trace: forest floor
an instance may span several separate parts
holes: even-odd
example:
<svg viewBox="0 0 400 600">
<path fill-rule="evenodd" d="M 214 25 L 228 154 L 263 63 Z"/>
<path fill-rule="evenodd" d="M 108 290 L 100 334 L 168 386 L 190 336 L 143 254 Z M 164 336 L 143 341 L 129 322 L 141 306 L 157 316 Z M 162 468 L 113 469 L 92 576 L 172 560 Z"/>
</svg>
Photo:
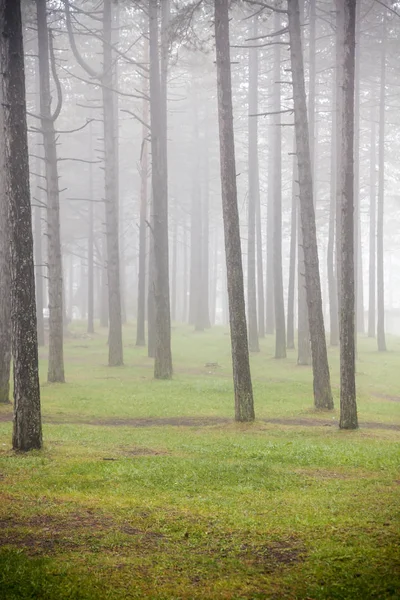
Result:
<svg viewBox="0 0 400 600">
<path fill-rule="evenodd" d="M 280 362 L 272 358 L 273 338 L 262 340 L 262 352 L 251 357 L 257 422 L 253 424 L 234 423 L 229 337 L 222 327 L 201 334 L 180 326 L 173 330 L 174 380 L 154 381 L 145 348 L 134 348 L 135 327 L 125 327 L 125 368 L 107 368 L 106 332 L 88 336 L 75 325 L 65 350 L 67 384 L 42 384 L 44 450 L 21 455 L 11 452 L 11 406 L 0 406 L 0 598 L 49 600 L 196 599 L 313 599 L 358 600 L 400 598 L 400 338 L 388 338 L 389 353 L 377 354 L 374 340 L 359 340 L 358 381 L 359 431 L 338 430 L 338 408 L 330 412 L 314 412 L 310 368 L 296 367 L 296 350 Z M 330 350 L 335 403 L 338 407 L 338 351 Z M 46 380 L 46 349 L 41 349 L 42 382 Z"/>
</svg>

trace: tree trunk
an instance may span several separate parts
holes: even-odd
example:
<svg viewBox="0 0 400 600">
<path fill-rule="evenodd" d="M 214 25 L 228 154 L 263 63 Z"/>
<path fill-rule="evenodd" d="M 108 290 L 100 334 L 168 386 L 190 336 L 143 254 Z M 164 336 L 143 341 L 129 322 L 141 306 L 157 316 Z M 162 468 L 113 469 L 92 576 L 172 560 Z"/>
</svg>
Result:
<svg viewBox="0 0 400 600">
<path fill-rule="evenodd" d="M 151 220 L 150 224 L 151 228 L 149 232 L 149 246 L 148 269 L 148 285 L 147 308 L 147 335 L 148 357 L 151 358 L 155 358 L 155 289 L 154 244 L 153 231 L 154 225 L 153 204 L 153 200 L 151 200 Z"/>
<path fill-rule="evenodd" d="M 386 351 L 385 324 L 384 287 L 385 287 L 384 274 L 384 207 L 385 185 L 385 108 L 386 86 L 386 48 L 387 44 L 386 21 L 386 13 L 384 15 L 381 57 L 381 74 L 380 93 L 379 116 L 379 179 L 378 194 L 377 217 L 377 337 L 378 351 L 382 352 Z"/>
<path fill-rule="evenodd" d="M 341 227 L 340 243 L 341 251 L 340 259 L 341 263 L 340 292 L 340 417 L 339 428 L 344 429 L 354 429 L 358 427 L 356 396 L 355 369 L 355 292 L 354 269 L 354 143 L 355 55 L 355 0 L 339 0 L 343 8 L 344 25 L 343 46 L 343 66 L 342 70 L 343 78 L 341 84 L 342 94 L 341 135 L 341 177 L 340 181 L 341 213 L 340 219 Z"/>
<path fill-rule="evenodd" d="M 282 171 L 281 161 L 282 145 L 282 138 L 281 117 L 279 113 L 281 109 L 281 94 L 280 73 L 281 67 L 280 62 L 281 58 L 280 45 L 276 44 L 274 47 L 274 66 L 273 70 L 274 74 L 273 91 L 273 112 L 276 112 L 273 118 L 274 129 L 273 134 L 273 162 L 274 166 L 273 175 L 274 216 L 273 249 L 274 294 L 275 324 L 275 359 L 286 358 L 286 330 L 284 308 L 283 281 L 282 262 L 282 187 L 281 183 Z M 278 32 L 281 27 L 281 21 L 279 13 L 274 13 L 274 30 Z"/>
<path fill-rule="evenodd" d="M 355 136 L 354 143 L 354 233 L 355 239 L 354 243 L 355 253 L 354 259 L 355 269 L 355 290 L 356 330 L 360 333 L 364 333 L 364 310 L 363 287 L 362 260 L 361 231 L 360 206 L 360 104 L 361 100 L 360 93 L 360 67 L 361 59 L 360 48 L 361 34 L 360 30 L 361 22 L 361 0 L 358 0 L 356 7 L 356 53 L 355 76 L 355 102 L 354 125 Z"/>
<path fill-rule="evenodd" d="M 63 276 L 60 231 L 60 215 L 56 137 L 54 125 L 58 110 L 52 116 L 51 105 L 50 74 L 49 67 L 50 56 L 49 51 L 49 33 L 47 24 L 46 5 L 46 0 L 36 0 L 38 37 L 40 88 L 40 104 L 41 128 L 43 137 L 47 194 L 47 231 L 48 249 L 47 253 L 48 269 L 49 317 L 49 347 L 48 382 L 64 382 L 63 337 Z"/>
<path fill-rule="evenodd" d="M 343 91 L 341 86 L 343 81 L 343 68 L 344 60 L 343 56 L 344 42 L 344 9 L 343 0 L 336 0 L 336 77 L 335 84 L 336 90 L 335 94 L 336 98 L 336 197 L 336 273 L 337 293 L 338 315 L 341 314 L 341 235 L 341 205 L 342 199 L 341 182 L 342 162 L 343 158 L 341 154 L 342 117 L 343 109 Z"/>
<path fill-rule="evenodd" d="M 202 227 L 202 233 L 201 237 L 202 243 L 201 269 L 200 318 L 202 326 L 205 330 L 211 327 L 210 319 L 209 300 L 209 254 L 210 250 L 209 245 L 209 151 L 208 128 L 208 121 L 209 117 L 206 112 L 203 126 L 204 136 L 202 147 L 202 213 L 201 217 Z"/>
<path fill-rule="evenodd" d="M 248 109 L 249 113 L 248 122 L 248 238 L 247 293 L 248 329 L 249 349 L 253 352 L 259 352 L 257 312 L 256 267 L 256 207 L 259 202 L 258 159 L 258 124 L 256 115 L 258 111 L 258 48 L 249 48 L 249 76 Z M 253 16 L 253 25 L 249 29 L 249 37 L 257 38 L 258 33 L 257 16 Z"/>
<path fill-rule="evenodd" d="M 265 328 L 266 334 L 273 334 L 275 326 L 274 305 L 274 203 L 273 186 L 272 184 L 274 171 L 272 142 L 270 139 L 268 150 L 268 188 L 267 211 L 267 217 L 266 240 L 267 247 L 266 266 L 266 318 Z"/>
<path fill-rule="evenodd" d="M 42 231 L 43 191 L 43 163 L 42 134 L 39 130 L 36 135 L 36 152 L 37 156 L 36 161 L 36 197 L 39 204 L 33 208 L 34 220 L 34 249 L 35 271 L 36 304 L 37 310 L 37 324 L 38 346 L 45 346 L 44 316 L 43 312 L 44 306 L 44 287 L 43 266 L 44 262 L 43 255 Z M 36 82 L 36 112 L 40 115 L 40 78 L 38 67 L 35 78 Z"/>
<path fill-rule="evenodd" d="M 103 68 L 102 85 L 104 133 L 105 197 L 105 204 L 107 251 L 108 298 L 109 316 L 109 335 L 108 339 L 109 353 L 108 366 L 123 366 L 122 322 L 121 305 L 119 247 L 118 208 L 118 189 L 116 163 L 115 159 L 117 150 L 116 143 L 115 104 L 115 96 L 112 90 L 113 84 L 112 22 L 112 9 L 111 0 L 105 0 L 103 12 Z"/>
<path fill-rule="evenodd" d="M 136 346 L 145 346 L 145 314 L 146 292 L 146 228 L 148 192 L 148 128 L 143 124 L 142 131 L 142 142 L 140 160 L 140 177 L 141 181 L 140 198 L 139 248 L 138 288 L 137 314 L 137 325 Z M 144 123 L 147 123 L 149 118 L 148 104 L 147 99 L 144 99 L 142 105 L 142 114 Z M 148 60 L 148 45 L 146 42 L 145 55 L 145 60 Z M 144 93 L 148 94 L 147 85 L 144 85 Z"/>
<path fill-rule="evenodd" d="M 309 141 L 303 59 L 300 29 L 299 0 L 288 0 L 288 8 L 291 64 L 293 84 L 296 143 L 299 175 L 300 207 L 304 254 L 305 276 L 313 370 L 314 398 L 315 407 L 319 409 L 326 408 L 332 410 L 333 406 L 323 316 L 320 277 L 312 183 L 312 173 L 310 156 Z"/>
<path fill-rule="evenodd" d="M 188 317 L 188 255 L 188 240 L 187 230 L 186 215 L 185 214 L 183 224 L 183 284 L 182 288 L 183 296 L 183 301 L 182 308 L 183 306 L 182 318 L 182 322 L 186 324 Z"/>
<path fill-rule="evenodd" d="M 88 234 L 88 278 L 87 282 L 88 288 L 88 292 L 87 296 L 88 300 L 88 312 L 87 331 L 90 335 L 94 333 L 94 210 L 93 165 L 89 163 L 89 197 Z M 93 137 L 92 124 L 89 125 L 90 145 L 90 160 L 93 160 Z"/>
<path fill-rule="evenodd" d="M 371 131 L 370 154 L 370 206 L 369 253 L 369 296 L 368 319 L 368 337 L 375 338 L 376 326 L 376 238 L 376 135 L 375 112 L 374 107 L 371 110 Z"/>
<path fill-rule="evenodd" d="M 10 235 L 8 219 L 8 198 L 6 192 L 6 186 L 2 183 L 0 189 L 0 350 L 0 404 L 9 403 L 11 354 L 11 308 L 10 285 L 11 280 L 10 267 Z M 4 147 L 0 147 L 0 171 L 3 175 L 6 169 Z M 3 116 L 0 112 L 0 119 L 1 131 L 4 131 Z"/>
<path fill-rule="evenodd" d="M 258 199 L 256 203 L 256 234 L 257 256 L 257 287 L 258 309 L 258 332 L 259 338 L 265 337 L 265 298 L 264 294 L 263 255 L 262 225 L 261 212 L 260 192 L 258 193 Z M 258 176 L 258 182 L 257 186 L 259 191 L 259 173 Z"/>
<path fill-rule="evenodd" d="M 228 0 L 215 0 L 215 27 L 218 103 L 220 150 L 221 184 L 226 258 L 230 324 L 235 400 L 235 421 L 254 421 L 254 409 L 252 385 L 250 371 L 243 282 L 243 277 L 239 219 L 237 199 L 232 100 L 230 56 L 229 39 L 229 27 Z"/>
<path fill-rule="evenodd" d="M 20 3 L 13 0 L 0 0 L 0 29 L 2 33 L 0 40 L 1 77 L 0 120 L 4 138 L 5 150 L 4 179 L 3 183 L 8 201 L 8 219 L 10 230 L 10 246 L 12 342 L 14 366 L 14 400 L 13 445 L 14 450 L 25 451 L 42 448 L 42 438 L 38 360 L 32 227 L 29 182 L 29 167 L 27 133 L 23 42 Z"/>
<path fill-rule="evenodd" d="M 339 341 L 338 310 L 338 303 L 337 282 L 335 264 L 335 234 L 336 212 L 336 191 L 337 153 L 336 149 L 337 143 L 337 108 L 336 104 L 337 86 L 336 81 L 337 75 L 335 70 L 333 85 L 332 106 L 331 150 L 331 159 L 330 166 L 331 170 L 330 177 L 330 192 L 329 223 L 327 252 L 327 271 L 328 283 L 329 305 L 330 337 L 330 346 L 337 346 Z"/>
<path fill-rule="evenodd" d="M 297 217 L 298 197 L 299 193 L 298 186 L 298 176 L 295 151 L 295 143 L 294 146 L 293 168 L 292 181 L 292 193 L 291 216 L 290 258 L 289 269 L 288 299 L 287 322 L 287 348 L 291 349 L 295 349 L 294 336 L 295 332 L 294 313 L 295 291 L 296 256 L 297 228 Z"/>
<path fill-rule="evenodd" d="M 152 169 L 154 265 L 155 277 L 155 354 L 154 375 L 156 379 L 171 379 L 172 373 L 170 306 L 169 283 L 168 250 L 168 204 L 167 155 L 166 87 L 166 72 L 165 43 L 162 44 L 162 66 L 160 79 L 160 69 L 158 45 L 158 11 L 157 0 L 149 0 L 150 46 L 150 105 L 151 127 Z M 162 42 L 167 25 L 165 21 L 165 9 L 163 4 Z"/>
</svg>

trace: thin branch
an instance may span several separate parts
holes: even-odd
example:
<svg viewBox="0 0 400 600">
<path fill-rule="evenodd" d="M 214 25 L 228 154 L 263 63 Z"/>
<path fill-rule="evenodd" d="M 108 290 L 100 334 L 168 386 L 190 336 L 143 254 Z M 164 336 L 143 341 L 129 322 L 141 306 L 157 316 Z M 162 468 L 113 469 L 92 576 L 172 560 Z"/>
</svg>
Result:
<svg viewBox="0 0 400 600">
<path fill-rule="evenodd" d="M 60 81 L 57 72 L 55 58 L 53 40 L 53 36 L 50 30 L 48 32 L 49 50 L 50 62 L 51 70 L 57 93 L 57 103 L 56 108 L 51 118 L 53 124 L 57 119 L 61 111 L 63 99 L 62 93 L 62 89 Z"/>
<path fill-rule="evenodd" d="M 143 125 L 150 130 L 151 130 L 151 128 L 149 124 L 144 121 L 137 115 L 133 112 L 129 110 L 125 109 L 121 109 L 121 112 L 126 113 L 130 115 L 136 119 Z"/>
<path fill-rule="evenodd" d="M 95 120 L 93 119 L 88 119 L 85 124 L 80 127 L 74 129 L 68 130 L 58 130 L 54 133 L 61 134 L 68 134 L 77 132 L 82 130 L 88 125 Z"/>
</svg>

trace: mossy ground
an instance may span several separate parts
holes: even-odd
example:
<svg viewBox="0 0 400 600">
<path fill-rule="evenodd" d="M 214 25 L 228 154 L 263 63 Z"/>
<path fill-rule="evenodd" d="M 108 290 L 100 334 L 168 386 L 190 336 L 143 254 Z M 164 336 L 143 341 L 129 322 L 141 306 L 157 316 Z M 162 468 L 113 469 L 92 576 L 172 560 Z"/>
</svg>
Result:
<svg viewBox="0 0 400 600">
<path fill-rule="evenodd" d="M 0 407 L 0 598 L 109 600 L 130 598 L 177 599 L 370 599 L 400 598 L 400 471 L 400 339 L 389 339 L 390 352 L 379 356 L 373 340 L 360 339 L 358 362 L 359 431 L 338 431 L 338 411 L 317 413 L 312 407 L 311 369 L 297 367 L 295 350 L 284 362 L 272 359 L 273 338 L 262 341 L 262 352 L 251 357 L 257 421 L 252 425 L 234 424 L 229 338 L 223 328 L 199 334 L 186 327 L 173 330 L 175 378 L 171 381 L 154 381 L 145 349 L 134 348 L 135 327 L 125 327 L 125 367 L 111 369 L 105 366 L 107 354 L 105 331 L 88 338 L 78 326 L 66 344 L 66 385 L 42 384 L 44 450 L 23 455 L 11 452 L 11 407 Z M 338 403 L 337 349 L 329 351 L 336 407 Z M 42 381 L 46 374 L 46 350 L 42 350 Z"/>
</svg>

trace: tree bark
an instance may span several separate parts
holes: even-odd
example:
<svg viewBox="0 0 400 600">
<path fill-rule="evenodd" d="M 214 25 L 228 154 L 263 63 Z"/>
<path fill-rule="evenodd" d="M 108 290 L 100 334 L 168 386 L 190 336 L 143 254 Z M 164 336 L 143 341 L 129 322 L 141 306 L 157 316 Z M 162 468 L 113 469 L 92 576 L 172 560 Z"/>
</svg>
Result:
<svg viewBox="0 0 400 600">
<path fill-rule="evenodd" d="M 370 206 L 369 253 L 369 296 L 368 319 L 368 337 L 375 338 L 376 326 L 376 136 L 375 111 L 373 107 L 371 110 L 371 130 L 370 153 Z"/>
<path fill-rule="evenodd" d="M 155 279 L 155 354 L 154 375 L 156 379 L 171 379 L 172 373 L 170 306 L 168 254 L 168 203 L 167 154 L 166 87 L 165 29 L 167 25 L 165 21 L 165 8 L 163 4 L 162 45 L 162 59 L 161 78 L 158 45 L 158 11 L 157 0 L 149 0 L 150 62 L 150 106 L 151 128 L 152 168 L 153 211 L 153 234 Z"/>
<path fill-rule="evenodd" d="M 90 200 L 88 209 L 89 213 L 88 218 L 88 249 L 87 254 L 88 260 L 87 299 L 88 308 L 87 331 L 90 335 L 94 333 L 94 205 L 94 197 L 93 164 L 89 163 L 89 196 Z M 92 124 L 89 125 L 90 147 L 90 160 L 93 160 L 93 135 Z"/>
<path fill-rule="evenodd" d="M 249 113 L 248 122 L 248 232 L 247 297 L 249 350 L 253 352 L 259 352 L 257 312 L 256 267 L 256 207 L 259 202 L 258 157 L 258 120 L 255 116 L 258 111 L 258 48 L 249 48 L 249 76 L 248 109 Z M 257 38 L 258 33 L 257 16 L 254 16 L 252 25 L 249 31 L 249 37 Z"/>
<path fill-rule="evenodd" d="M 312 175 L 309 142 L 309 134 L 307 114 L 303 59 L 300 27 L 299 0 L 288 0 L 288 9 L 291 63 L 294 99 L 295 129 L 299 179 L 301 223 L 302 227 L 307 301 L 309 318 L 309 324 L 313 369 L 314 404 L 317 409 L 333 409 L 333 404 L 323 318 L 321 290 L 315 218 L 315 212 L 313 200 Z"/>
<path fill-rule="evenodd" d="M 274 298 L 274 210 L 273 177 L 274 171 L 272 142 L 270 139 L 268 150 L 268 187 L 267 210 L 267 217 L 266 240 L 267 247 L 266 264 L 266 307 L 265 320 L 266 318 L 265 328 L 266 334 L 273 334 L 275 327 Z"/>
<path fill-rule="evenodd" d="M 253 393 L 250 370 L 246 321 L 239 221 L 237 198 L 233 118 L 229 37 L 229 25 L 228 0 L 215 0 L 215 27 L 218 103 L 220 150 L 221 183 L 227 274 L 229 309 L 235 402 L 235 421 L 254 421 Z"/>
<path fill-rule="evenodd" d="M 282 164 L 282 138 L 281 117 L 280 113 L 281 107 L 281 88 L 280 79 L 281 65 L 280 63 L 281 59 L 280 44 L 274 45 L 274 65 L 273 70 L 274 74 L 273 91 L 273 112 L 276 112 L 273 118 L 274 129 L 273 136 L 274 141 L 273 146 L 273 179 L 274 213 L 273 250 L 274 294 L 275 330 L 275 359 L 286 358 L 286 329 L 284 309 L 283 280 L 282 255 Z M 274 30 L 278 32 L 281 27 L 281 21 L 279 13 L 274 13 Z"/>
<path fill-rule="evenodd" d="M 140 160 L 140 178 L 141 182 L 140 195 L 140 212 L 139 235 L 139 257 L 138 280 L 137 322 L 136 346 L 145 346 L 145 314 L 146 292 L 146 228 L 148 193 L 148 129 L 144 124 L 142 127 L 142 142 Z M 145 98 L 142 103 L 142 115 L 144 123 L 147 123 L 149 118 L 148 102 Z M 148 44 L 146 43 L 144 55 L 146 60 L 148 60 Z M 148 92 L 146 83 L 143 90 L 146 95 Z"/>
<path fill-rule="evenodd" d="M 386 50 L 387 43 L 386 20 L 386 14 L 385 12 L 383 27 L 381 57 L 381 75 L 380 92 L 379 115 L 379 180 L 378 193 L 377 216 L 377 337 L 378 351 L 382 352 L 386 351 L 385 324 L 384 287 L 385 287 L 384 274 L 384 207 L 385 185 L 385 120 L 386 76 Z"/>
<path fill-rule="evenodd" d="M 49 345 L 48 382 L 65 382 L 63 351 L 63 276 L 60 231 L 60 213 L 56 140 L 54 124 L 59 108 L 52 115 L 51 106 L 50 73 L 49 66 L 50 57 L 49 48 L 49 33 L 47 24 L 46 5 L 46 0 L 36 0 L 38 37 L 40 89 L 40 104 L 41 128 L 43 137 L 47 194 L 47 231 L 48 249 L 47 253 L 48 269 L 49 319 Z"/>
<path fill-rule="evenodd" d="M 111 0 L 105 0 L 103 12 L 103 64 L 102 85 L 104 133 L 105 173 L 105 206 L 107 250 L 108 301 L 109 313 L 109 335 L 108 339 L 109 355 L 108 366 L 123 366 L 122 326 L 120 273 L 118 211 L 118 190 L 116 156 L 117 148 L 115 114 L 115 95 L 113 91 L 112 15 L 112 9 Z"/>
<path fill-rule="evenodd" d="M 8 221 L 8 199 L 6 186 L 2 183 L 0 189 L 0 404 L 6 403 L 10 403 L 10 377 L 11 355 L 11 305 L 10 286 L 11 282 L 10 263 L 10 229 Z M 0 155 L 0 171 L 3 175 L 6 167 L 4 142 L 1 140 Z M 0 112 L 0 123 L 1 131 L 4 131 L 3 116 Z"/>
<path fill-rule="evenodd" d="M 295 333 L 294 311 L 295 295 L 296 252 L 297 232 L 297 212 L 299 191 L 298 188 L 298 173 L 295 152 L 295 143 L 294 146 L 293 168 L 292 181 L 292 193 L 291 216 L 290 256 L 289 271 L 288 296 L 287 323 L 287 349 L 294 349 L 295 347 L 294 337 Z"/>
<path fill-rule="evenodd" d="M 5 155 L 4 184 L 8 206 L 8 220 L 10 228 L 11 274 L 12 341 L 14 368 L 14 398 L 13 449 L 23 451 L 42 448 L 42 438 L 38 360 L 32 226 L 29 183 L 29 167 L 27 133 L 23 40 L 20 2 L 13 0 L 0 0 L 0 29 L 2 34 L 0 38 L 1 77 L 0 120 L 4 133 Z"/>
<path fill-rule="evenodd" d="M 44 265 L 42 235 L 42 213 L 44 206 L 42 205 L 43 199 L 43 184 L 42 175 L 44 170 L 42 157 L 43 153 L 42 144 L 42 134 L 39 130 L 36 135 L 36 151 L 37 157 L 35 162 L 36 176 L 36 197 L 39 204 L 33 208 L 34 222 L 34 249 L 35 271 L 36 304 L 37 310 L 37 324 L 38 346 L 45 346 L 44 313 L 43 315 L 44 303 L 44 288 L 43 265 Z M 36 112 L 40 115 L 40 78 L 38 67 L 35 77 L 36 83 Z M 39 49 L 38 51 L 38 60 L 39 58 Z"/>
<path fill-rule="evenodd" d="M 354 135 L 355 63 L 355 0 L 338 0 L 342 5 L 344 26 L 343 45 L 343 62 L 341 87 L 342 91 L 341 138 L 341 176 L 340 180 L 341 212 L 340 220 L 341 226 L 340 246 L 341 250 L 340 305 L 340 415 L 339 428 L 344 429 L 354 429 L 358 427 L 356 396 L 355 369 L 355 292 L 354 269 Z"/>
</svg>

